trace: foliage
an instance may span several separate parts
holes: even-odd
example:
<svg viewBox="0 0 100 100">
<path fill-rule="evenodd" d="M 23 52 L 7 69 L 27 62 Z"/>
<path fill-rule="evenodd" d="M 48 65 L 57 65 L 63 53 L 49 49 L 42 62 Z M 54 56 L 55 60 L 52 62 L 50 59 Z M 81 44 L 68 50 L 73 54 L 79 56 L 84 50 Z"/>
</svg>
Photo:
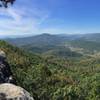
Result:
<svg viewBox="0 0 100 100">
<path fill-rule="evenodd" d="M 14 0 L 0 0 L 0 4 L 1 2 L 0 7 L 4 7 L 7 8 L 9 3 L 12 4 L 16 1 Z"/>
<path fill-rule="evenodd" d="M 6 52 L 7 56 L 7 58 L 11 67 L 13 73 L 16 79 L 17 83 L 17 84 L 23 87 L 27 90 L 34 96 L 35 100 L 100 100 L 100 58 L 98 57 L 94 58 L 92 57 L 88 58 L 84 58 L 76 60 L 76 58 L 72 59 L 56 57 L 52 55 L 51 56 L 45 55 L 41 56 L 36 54 L 30 53 L 13 46 L 3 41 L 0 41 L 0 48 Z"/>
</svg>

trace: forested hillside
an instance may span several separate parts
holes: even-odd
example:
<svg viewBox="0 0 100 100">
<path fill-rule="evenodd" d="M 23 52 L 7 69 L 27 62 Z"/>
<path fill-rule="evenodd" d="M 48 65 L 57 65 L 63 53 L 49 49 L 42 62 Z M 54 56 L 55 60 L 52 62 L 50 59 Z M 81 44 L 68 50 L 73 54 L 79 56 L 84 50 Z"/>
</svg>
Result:
<svg viewBox="0 0 100 100">
<path fill-rule="evenodd" d="M 97 55 L 89 57 L 86 56 L 80 59 L 75 60 L 77 58 L 71 59 L 68 58 L 70 57 L 64 58 L 52 55 L 49 55 L 48 57 L 48 52 L 46 55 L 42 55 L 34 54 L 23 49 L 20 49 L 16 47 L 11 45 L 4 41 L 0 41 L 0 49 L 1 49 L 6 52 L 7 56 L 7 58 L 11 67 L 13 73 L 16 80 L 17 84 L 23 87 L 31 93 L 35 99 L 36 100 L 100 100 L 100 57 Z"/>
<path fill-rule="evenodd" d="M 100 26 L 100 0 L 0 0 L 0 100 L 100 100 Z"/>
<path fill-rule="evenodd" d="M 100 46 L 99 46 L 100 44 L 99 33 L 89 34 L 83 34 L 77 35 L 79 34 L 73 35 L 60 35 L 62 34 L 56 35 L 45 34 L 47 33 L 39 35 L 29 37 L 21 38 L 6 39 L 6 41 L 12 44 L 25 49 L 26 50 L 30 51 L 34 53 L 45 54 L 45 53 L 48 54 L 46 53 L 55 54 L 56 52 L 56 55 L 58 51 L 68 51 L 69 49 L 69 54 L 74 52 L 74 53 L 89 54 L 94 54 L 99 52 L 100 50 Z M 62 56 L 65 57 L 69 57 L 67 56 Z"/>
</svg>

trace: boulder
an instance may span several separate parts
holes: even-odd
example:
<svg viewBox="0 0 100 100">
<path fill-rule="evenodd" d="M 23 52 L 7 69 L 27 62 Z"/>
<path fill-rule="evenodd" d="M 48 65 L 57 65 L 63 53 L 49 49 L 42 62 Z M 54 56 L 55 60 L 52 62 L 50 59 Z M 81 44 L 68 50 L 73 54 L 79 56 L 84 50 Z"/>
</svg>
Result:
<svg viewBox="0 0 100 100">
<path fill-rule="evenodd" d="M 18 86 L 16 86 L 12 84 L 8 83 L 3 83 L 5 84 L 0 84 L 0 100 L 34 100 L 27 91 L 22 88 Z"/>
<path fill-rule="evenodd" d="M 0 58 L 6 58 L 6 55 L 4 51 L 0 50 Z"/>
</svg>

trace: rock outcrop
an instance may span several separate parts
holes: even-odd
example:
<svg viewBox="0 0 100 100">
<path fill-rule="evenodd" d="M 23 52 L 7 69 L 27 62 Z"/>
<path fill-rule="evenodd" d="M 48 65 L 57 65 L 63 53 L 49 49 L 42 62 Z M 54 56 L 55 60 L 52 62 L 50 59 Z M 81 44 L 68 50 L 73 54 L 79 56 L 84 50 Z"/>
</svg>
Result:
<svg viewBox="0 0 100 100">
<path fill-rule="evenodd" d="M 18 86 L 12 85 L 14 84 L 5 83 L 3 84 L 1 84 L 0 87 L 0 100 L 34 100 L 27 91 L 22 88 Z"/>
<path fill-rule="evenodd" d="M 15 84 L 15 80 L 13 79 L 13 75 L 11 71 L 10 67 L 6 59 L 6 54 L 2 51 L 0 49 L 0 100 L 34 100 L 27 91 L 22 88 L 18 86 L 14 85 Z"/>
<path fill-rule="evenodd" d="M 2 51 L 0 49 L 0 83 L 14 83 L 14 79 L 13 79 L 11 70 L 9 65 L 7 61 L 6 60 L 6 54 Z"/>
</svg>

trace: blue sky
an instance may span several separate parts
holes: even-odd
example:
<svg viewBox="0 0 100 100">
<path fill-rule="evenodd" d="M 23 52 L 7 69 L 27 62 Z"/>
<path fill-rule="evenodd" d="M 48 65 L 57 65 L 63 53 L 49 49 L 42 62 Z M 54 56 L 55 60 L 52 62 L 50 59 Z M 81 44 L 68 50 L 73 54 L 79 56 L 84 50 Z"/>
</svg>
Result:
<svg viewBox="0 0 100 100">
<path fill-rule="evenodd" d="M 62 33 L 70 34 L 83 33 L 99 33 L 100 31 L 100 0 L 16 0 L 15 4 L 7 9 L 3 8 L 0 8 L 0 36 L 13 36 L 20 35 L 18 36 L 27 35 L 33 35 L 43 33 L 59 34 Z"/>
</svg>

